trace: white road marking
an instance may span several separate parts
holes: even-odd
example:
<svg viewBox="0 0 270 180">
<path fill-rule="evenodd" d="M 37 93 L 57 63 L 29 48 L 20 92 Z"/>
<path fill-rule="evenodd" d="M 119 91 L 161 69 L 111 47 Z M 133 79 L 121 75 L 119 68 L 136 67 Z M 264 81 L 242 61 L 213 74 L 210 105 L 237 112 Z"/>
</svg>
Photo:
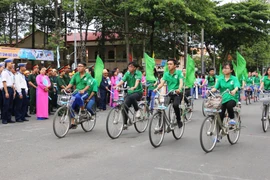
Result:
<svg viewBox="0 0 270 180">
<path fill-rule="evenodd" d="M 223 176 L 212 174 L 206 173 L 194 172 L 190 171 L 186 171 L 171 169 L 163 168 L 159 167 L 155 167 L 155 169 L 163 171 L 166 171 L 171 173 L 173 172 L 182 173 L 195 175 L 204 176 L 212 177 L 213 179 L 213 177 L 227 179 L 242 180 L 249 180 L 251 179 L 246 179 L 235 177 Z"/>
</svg>

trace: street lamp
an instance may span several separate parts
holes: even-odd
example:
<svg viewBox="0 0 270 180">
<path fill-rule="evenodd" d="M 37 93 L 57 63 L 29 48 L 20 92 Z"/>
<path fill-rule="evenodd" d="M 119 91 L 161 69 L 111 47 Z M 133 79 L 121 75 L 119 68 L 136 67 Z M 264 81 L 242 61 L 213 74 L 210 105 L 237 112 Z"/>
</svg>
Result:
<svg viewBox="0 0 270 180">
<path fill-rule="evenodd" d="M 76 45 L 77 47 L 76 40 L 76 0 L 74 0 L 74 27 L 75 25 L 74 30 L 74 63 L 75 69 L 77 66 L 77 54 Z"/>
</svg>

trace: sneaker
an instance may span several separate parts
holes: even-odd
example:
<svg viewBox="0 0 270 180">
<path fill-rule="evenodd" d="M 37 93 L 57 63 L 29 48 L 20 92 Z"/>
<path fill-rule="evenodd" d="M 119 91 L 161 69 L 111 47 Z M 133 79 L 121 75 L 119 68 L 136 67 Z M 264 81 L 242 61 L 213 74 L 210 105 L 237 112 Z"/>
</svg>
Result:
<svg viewBox="0 0 270 180">
<path fill-rule="evenodd" d="M 126 124 L 123 125 L 123 130 L 127 130 L 128 129 L 128 125 Z"/>
<path fill-rule="evenodd" d="M 241 105 L 241 102 L 238 102 L 238 105 Z"/>
<path fill-rule="evenodd" d="M 70 129 L 76 129 L 77 127 L 77 125 L 73 124 L 71 124 L 70 127 Z"/>
<path fill-rule="evenodd" d="M 236 121 L 233 119 L 232 119 L 227 123 L 230 125 L 236 125 Z"/>
<path fill-rule="evenodd" d="M 138 109 L 138 111 L 136 111 L 135 116 L 136 118 L 140 118 L 141 117 L 141 113 Z"/>
<path fill-rule="evenodd" d="M 179 121 L 177 121 L 178 127 L 178 128 L 182 128 L 183 124 L 181 120 Z"/>
</svg>

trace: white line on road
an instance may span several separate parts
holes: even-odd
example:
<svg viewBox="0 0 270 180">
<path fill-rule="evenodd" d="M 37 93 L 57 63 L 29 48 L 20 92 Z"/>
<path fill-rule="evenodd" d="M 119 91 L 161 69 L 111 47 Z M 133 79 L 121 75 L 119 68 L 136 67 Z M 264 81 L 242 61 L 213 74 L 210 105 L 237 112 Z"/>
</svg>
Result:
<svg viewBox="0 0 270 180">
<path fill-rule="evenodd" d="M 255 135 L 242 135 L 240 136 L 245 136 L 257 138 L 268 139 L 270 138 L 269 136 Z"/>
<path fill-rule="evenodd" d="M 190 171 L 186 171 L 171 169 L 163 168 L 159 167 L 155 167 L 155 169 L 163 171 L 167 171 L 171 173 L 171 172 L 175 172 L 188 174 L 197 175 L 203 176 L 214 177 L 226 179 L 242 180 L 249 180 L 251 179 L 246 179 L 235 177 L 223 176 L 212 174 L 206 173 L 194 172 Z"/>
</svg>

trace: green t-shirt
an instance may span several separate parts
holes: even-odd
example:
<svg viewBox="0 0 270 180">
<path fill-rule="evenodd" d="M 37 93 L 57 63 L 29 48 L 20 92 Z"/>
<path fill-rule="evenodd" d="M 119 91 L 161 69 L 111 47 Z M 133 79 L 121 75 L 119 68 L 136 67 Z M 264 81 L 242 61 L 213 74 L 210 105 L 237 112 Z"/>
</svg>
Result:
<svg viewBox="0 0 270 180">
<path fill-rule="evenodd" d="M 231 75 L 229 79 L 228 80 L 228 81 L 225 80 L 225 76 L 223 75 L 224 76 L 220 76 L 215 86 L 216 89 L 219 89 L 221 94 L 228 89 L 230 91 L 234 90 L 235 88 L 240 86 L 238 79 L 234 76 Z M 232 95 L 228 93 L 224 93 L 222 97 L 222 104 L 223 104 L 231 100 L 233 100 L 237 102 L 238 102 L 238 93 L 234 93 L 236 94 L 233 96 Z"/>
<path fill-rule="evenodd" d="M 140 82 L 136 89 L 135 88 L 132 92 L 132 90 L 128 90 L 128 94 L 130 94 L 138 92 L 143 92 L 142 84 L 141 82 L 142 78 L 142 74 L 141 71 L 137 70 L 133 73 L 135 74 L 132 74 L 128 71 L 127 71 L 122 79 L 122 81 L 127 82 L 127 86 L 130 87 L 130 88 L 135 86 L 136 80 L 140 80 Z"/>
<path fill-rule="evenodd" d="M 206 79 L 208 82 L 207 86 L 209 87 L 213 87 L 215 84 L 217 78 L 214 74 L 214 76 L 207 76 Z"/>
<path fill-rule="evenodd" d="M 246 86 L 250 86 L 253 85 L 253 78 L 252 77 L 248 77 L 246 80 Z"/>
<path fill-rule="evenodd" d="M 97 93 L 98 92 L 98 88 L 96 79 L 94 79 L 91 75 L 90 78 L 88 80 L 88 87 L 89 85 L 88 93 L 89 95 L 93 92 Z"/>
<path fill-rule="evenodd" d="M 71 84 L 77 87 L 76 88 L 76 89 L 81 90 L 85 88 L 88 84 L 88 79 L 90 78 L 90 74 L 85 72 L 84 76 L 81 79 L 80 74 L 78 71 L 77 73 L 75 73 L 70 82 L 70 84 Z"/>
<path fill-rule="evenodd" d="M 270 78 L 269 80 L 268 76 L 264 76 L 263 80 L 264 86 L 264 90 L 270 90 Z"/>
<path fill-rule="evenodd" d="M 260 77 L 256 77 L 256 75 L 253 79 L 255 85 L 260 85 Z"/>
<path fill-rule="evenodd" d="M 172 74 L 169 73 L 171 72 L 165 72 L 162 79 L 167 82 L 168 90 L 168 91 L 180 89 L 179 88 L 180 79 L 184 80 L 182 79 L 184 79 L 182 71 L 178 70 L 174 70 L 176 71 Z"/>
</svg>

